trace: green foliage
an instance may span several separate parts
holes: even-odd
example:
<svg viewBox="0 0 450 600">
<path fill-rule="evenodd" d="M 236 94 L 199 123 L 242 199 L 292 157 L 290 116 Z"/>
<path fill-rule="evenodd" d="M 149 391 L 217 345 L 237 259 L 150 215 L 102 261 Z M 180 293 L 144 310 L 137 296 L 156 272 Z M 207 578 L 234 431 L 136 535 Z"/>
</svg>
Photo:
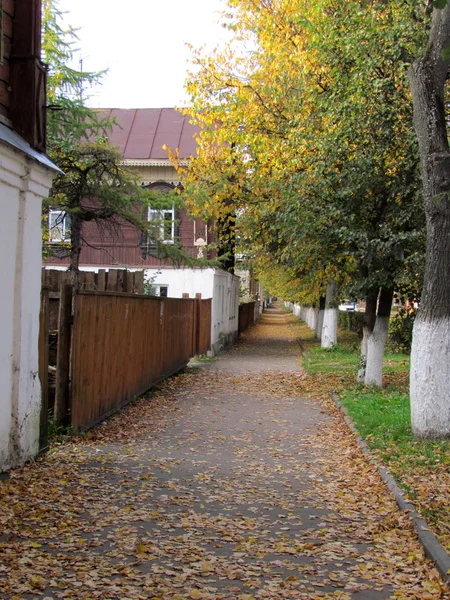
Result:
<svg viewBox="0 0 450 600">
<path fill-rule="evenodd" d="M 76 51 L 77 36 L 76 31 L 71 27 L 63 27 L 63 14 L 58 7 L 58 0 L 43 0 L 42 11 L 42 58 L 48 68 L 47 87 L 47 99 L 48 105 L 47 122 L 48 151 L 53 160 L 58 159 L 58 151 L 62 148 L 68 151 L 74 145 L 94 139 L 105 139 L 106 133 L 112 122 L 99 112 L 89 108 L 85 103 L 85 92 L 86 88 L 100 83 L 106 71 L 94 72 L 89 72 L 69 66 L 74 59 L 74 55 Z"/>
<path fill-rule="evenodd" d="M 413 327 L 417 312 L 413 309 L 408 310 L 401 308 L 396 314 L 391 317 L 389 324 L 389 330 L 388 347 L 394 352 L 406 353 L 409 354 L 411 350 Z"/>
<path fill-rule="evenodd" d="M 317 301 L 329 276 L 347 286 L 352 295 L 363 298 L 368 290 L 394 286 L 397 281 L 416 277 L 424 249 L 423 213 L 419 193 L 418 148 L 413 134 L 412 114 L 407 75 L 408 68 L 425 44 L 425 36 L 426 8 L 420 0 L 371 3 L 342 0 L 336 2 L 303 0 L 257 3 L 246 0 L 229 1 L 229 26 L 236 36 L 228 47 L 205 56 L 194 54 L 198 68 L 188 82 L 194 119 L 203 127 L 198 157 L 184 173 L 186 198 L 202 214 L 217 216 L 232 202 L 236 210 L 237 238 L 259 277 L 275 294 L 308 302 Z"/>
<path fill-rule="evenodd" d="M 74 435 L 74 429 L 72 425 L 56 425 L 54 418 L 53 410 L 48 410 L 48 435 L 49 439 L 52 443 L 57 442 L 63 442 Z"/>
<path fill-rule="evenodd" d="M 155 296 L 156 296 L 155 282 L 157 278 L 161 273 L 161 271 L 157 270 L 153 275 L 144 281 L 144 286 L 143 284 L 144 291 L 144 295 Z"/>
<path fill-rule="evenodd" d="M 364 313 L 357 311 L 338 311 L 338 325 L 342 330 L 353 332 L 357 334 L 359 339 L 362 339 L 363 335 Z"/>
</svg>

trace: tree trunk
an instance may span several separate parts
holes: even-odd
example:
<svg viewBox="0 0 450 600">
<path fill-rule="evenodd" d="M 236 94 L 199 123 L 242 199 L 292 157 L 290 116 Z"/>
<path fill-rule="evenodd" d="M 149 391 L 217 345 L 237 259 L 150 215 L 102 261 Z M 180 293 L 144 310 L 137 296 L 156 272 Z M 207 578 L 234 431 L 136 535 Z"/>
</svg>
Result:
<svg viewBox="0 0 450 600">
<path fill-rule="evenodd" d="M 311 306 L 309 310 L 309 318 L 308 325 L 311 330 L 315 331 L 317 326 L 317 318 L 318 312 L 315 306 Z"/>
<path fill-rule="evenodd" d="M 378 292 L 373 292 L 366 296 L 365 305 L 366 303 L 365 310 L 363 328 L 363 338 L 361 344 L 360 362 L 357 377 L 357 382 L 362 385 L 365 381 L 367 360 L 367 348 L 369 335 L 372 335 L 375 324 L 377 307 Z"/>
<path fill-rule="evenodd" d="M 372 334 L 368 335 L 367 342 L 367 360 L 364 384 L 368 385 L 373 385 L 382 386 L 383 363 L 384 351 L 388 335 L 389 321 L 393 297 L 393 288 L 382 288 L 380 295 L 376 319 Z"/>
<path fill-rule="evenodd" d="M 337 322 L 338 310 L 336 305 L 337 289 L 337 284 L 334 279 L 330 279 L 327 286 L 324 315 L 321 342 L 321 347 L 328 349 L 337 344 Z"/>
<path fill-rule="evenodd" d="M 450 3 L 443 9 L 433 9 L 428 46 L 424 56 L 416 61 L 410 69 L 409 73 L 414 109 L 414 123 L 419 143 L 427 232 L 427 246 L 424 285 L 418 315 L 414 324 L 411 360 L 410 389 L 412 428 L 415 435 L 422 438 L 450 437 L 450 206 L 450 152 L 447 136 L 444 91 L 450 60 L 442 58 L 442 52 L 450 47 Z"/>
<path fill-rule="evenodd" d="M 321 341 L 323 325 L 324 312 L 325 308 L 325 298 L 324 296 L 320 296 L 319 305 L 319 311 L 318 313 L 315 334 L 315 338 L 319 341 Z"/>
<path fill-rule="evenodd" d="M 71 215 L 71 244 L 70 261 L 71 283 L 74 295 L 75 295 L 79 288 L 79 260 L 81 249 L 81 232 L 82 220 L 76 215 Z"/>
</svg>

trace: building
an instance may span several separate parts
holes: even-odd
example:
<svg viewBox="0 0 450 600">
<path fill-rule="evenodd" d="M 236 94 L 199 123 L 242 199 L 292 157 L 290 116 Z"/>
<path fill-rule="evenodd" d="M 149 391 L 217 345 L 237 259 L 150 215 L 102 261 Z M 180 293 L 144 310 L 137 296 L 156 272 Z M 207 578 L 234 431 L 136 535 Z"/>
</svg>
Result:
<svg viewBox="0 0 450 600">
<path fill-rule="evenodd" d="M 82 248 L 79 263 L 82 270 L 125 268 L 145 271 L 145 277 L 155 295 L 177 298 L 191 297 L 213 298 L 213 308 L 212 343 L 215 350 L 233 341 L 238 333 L 239 278 L 219 269 L 176 266 L 171 261 L 158 259 L 150 241 L 134 227 L 124 224 L 119 231 L 112 233 L 92 222 L 84 224 L 83 236 L 86 241 Z M 172 108 L 148 108 L 144 109 L 104 109 L 105 113 L 116 122 L 109 136 L 109 142 L 121 152 L 124 165 L 137 172 L 142 186 L 163 192 L 171 190 L 179 185 L 178 173 L 169 160 L 167 148 L 178 149 L 180 162 L 186 164 L 196 153 L 196 135 L 200 130 L 189 122 L 189 117 Z M 190 257 L 215 258 L 215 252 L 208 249 L 213 233 L 212 225 L 200 219 L 193 219 L 184 211 L 169 207 L 164 210 L 149 209 L 148 219 L 158 224 L 160 235 L 165 244 L 176 244 Z M 46 261 L 46 267 L 57 268 L 67 268 L 69 261 L 66 240 L 69 233 L 69 225 L 60 211 L 51 211 L 49 216 L 50 236 L 52 243 L 52 255 Z"/>
<path fill-rule="evenodd" d="M 41 272 L 41 200 L 46 197 L 57 170 L 45 154 L 46 71 L 40 60 L 41 12 L 40 0 L 3 0 L 1 13 L 0 68 L 0 251 L 2 256 L 0 298 L 0 471 L 22 464 L 36 455 L 39 449 L 39 428 L 41 404 L 40 386 L 38 374 L 38 348 Z"/>
</svg>

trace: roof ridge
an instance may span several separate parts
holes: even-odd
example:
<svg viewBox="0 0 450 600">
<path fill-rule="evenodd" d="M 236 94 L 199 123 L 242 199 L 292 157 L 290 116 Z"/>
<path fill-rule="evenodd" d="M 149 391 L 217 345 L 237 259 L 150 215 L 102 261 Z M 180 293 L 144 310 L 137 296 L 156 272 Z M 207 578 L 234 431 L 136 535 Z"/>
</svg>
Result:
<svg viewBox="0 0 450 600">
<path fill-rule="evenodd" d="M 179 154 L 179 150 L 181 145 L 181 141 L 184 130 L 186 119 L 186 115 L 183 115 L 182 127 L 181 127 L 178 144 L 177 149 Z"/>
<path fill-rule="evenodd" d="M 157 135 L 158 130 L 162 115 L 162 113 L 164 109 L 163 108 L 159 108 L 160 111 L 158 119 L 155 130 L 155 134 L 154 134 L 150 150 L 148 157 L 149 159 L 152 155 L 153 149 Z"/>
<path fill-rule="evenodd" d="M 137 114 L 137 109 L 133 109 L 135 110 L 131 125 L 128 133 L 126 141 L 124 147 L 123 154 L 125 157 L 127 147 L 136 118 Z"/>
</svg>

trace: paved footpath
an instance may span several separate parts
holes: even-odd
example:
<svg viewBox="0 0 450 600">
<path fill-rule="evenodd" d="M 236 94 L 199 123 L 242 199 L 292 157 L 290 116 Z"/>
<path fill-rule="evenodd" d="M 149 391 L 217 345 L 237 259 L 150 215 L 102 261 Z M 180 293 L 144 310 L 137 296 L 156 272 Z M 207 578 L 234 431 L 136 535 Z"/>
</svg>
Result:
<svg viewBox="0 0 450 600">
<path fill-rule="evenodd" d="M 269 310 L 232 350 L 221 354 L 217 361 L 193 367 L 164 383 L 148 400 L 142 400 L 82 438 L 63 445 L 33 465 L 13 472 L 10 480 L 0 482 L 0 598 L 28 598 L 193 600 L 198 599 L 248 600 L 255 599 L 334 599 L 377 600 L 392 598 L 425 600 L 450 597 L 441 587 L 437 573 L 424 556 L 405 515 L 401 515 L 373 467 L 363 457 L 337 411 L 324 400 L 308 399 L 298 344 L 282 310 Z"/>
</svg>

